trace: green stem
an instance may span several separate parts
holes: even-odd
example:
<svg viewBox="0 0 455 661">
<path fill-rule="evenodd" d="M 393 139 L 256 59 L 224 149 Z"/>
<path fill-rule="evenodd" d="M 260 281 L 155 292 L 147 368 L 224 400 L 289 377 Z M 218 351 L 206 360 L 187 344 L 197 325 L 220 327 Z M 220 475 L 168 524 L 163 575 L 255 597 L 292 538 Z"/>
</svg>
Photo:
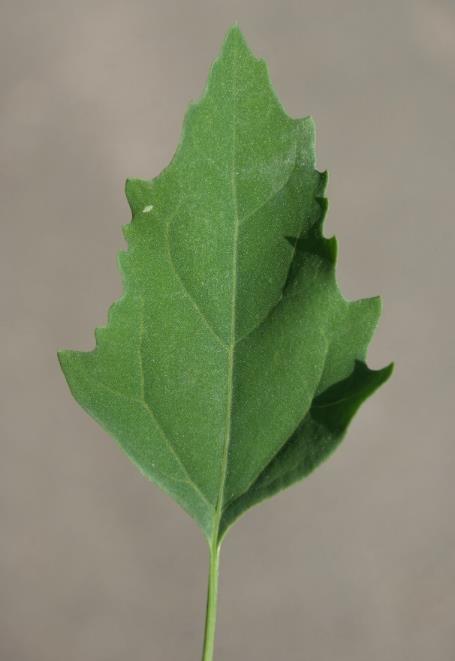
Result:
<svg viewBox="0 0 455 661">
<path fill-rule="evenodd" d="M 218 543 L 215 539 L 210 545 L 210 560 L 207 597 L 204 643 L 202 661 L 213 661 L 214 645 L 215 639 L 217 608 L 218 585 L 219 569 L 219 558 L 220 548 Z"/>
</svg>

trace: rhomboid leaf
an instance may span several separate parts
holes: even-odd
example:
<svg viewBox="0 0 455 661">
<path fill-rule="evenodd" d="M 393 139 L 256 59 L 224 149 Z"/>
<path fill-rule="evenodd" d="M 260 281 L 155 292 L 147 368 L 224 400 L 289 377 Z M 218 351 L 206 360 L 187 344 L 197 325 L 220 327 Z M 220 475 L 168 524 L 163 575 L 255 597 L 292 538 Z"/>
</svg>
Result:
<svg viewBox="0 0 455 661">
<path fill-rule="evenodd" d="M 214 62 L 203 97 L 187 110 L 180 144 L 169 166 L 153 181 L 130 179 L 125 187 L 133 218 L 124 230 L 129 249 L 118 256 L 125 294 L 111 307 L 107 326 L 96 330 L 96 348 L 90 352 L 59 351 L 61 365 L 75 399 L 119 444 L 145 475 L 171 495 L 199 524 L 210 541 L 217 545 L 228 528 L 247 508 L 307 475 L 337 447 L 359 405 L 390 376 L 391 366 L 375 371 L 365 366 L 366 351 L 381 312 L 378 297 L 349 302 L 341 296 L 335 278 L 336 242 L 323 236 L 326 176 L 315 169 L 313 120 L 289 118 L 270 85 L 266 64 L 252 55 L 236 25 L 228 33 L 219 58 Z"/>
</svg>

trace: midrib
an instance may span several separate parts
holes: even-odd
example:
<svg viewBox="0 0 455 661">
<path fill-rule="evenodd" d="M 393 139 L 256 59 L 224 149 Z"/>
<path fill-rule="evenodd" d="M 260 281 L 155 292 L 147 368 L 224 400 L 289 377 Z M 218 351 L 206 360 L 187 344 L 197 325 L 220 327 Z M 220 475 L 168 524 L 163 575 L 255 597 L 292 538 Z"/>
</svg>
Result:
<svg viewBox="0 0 455 661">
<path fill-rule="evenodd" d="M 233 381 L 235 352 L 236 316 L 237 274 L 237 251 L 239 231 L 239 221 L 236 173 L 236 144 L 237 140 L 236 129 L 236 79 L 237 73 L 236 69 L 238 52 L 236 47 L 233 59 L 233 97 L 232 128 L 231 173 L 231 185 L 233 212 L 233 238 L 232 261 L 232 277 L 231 322 L 227 361 L 228 366 L 227 387 L 227 400 L 225 430 L 221 468 L 220 484 L 216 509 L 214 514 L 211 545 L 214 550 L 218 545 L 218 540 L 220 524 L 223 512 L 224 496 L 227 475 L 228 457 L 231 438 L 231 426 L 233 402 Z"/>
</svg>

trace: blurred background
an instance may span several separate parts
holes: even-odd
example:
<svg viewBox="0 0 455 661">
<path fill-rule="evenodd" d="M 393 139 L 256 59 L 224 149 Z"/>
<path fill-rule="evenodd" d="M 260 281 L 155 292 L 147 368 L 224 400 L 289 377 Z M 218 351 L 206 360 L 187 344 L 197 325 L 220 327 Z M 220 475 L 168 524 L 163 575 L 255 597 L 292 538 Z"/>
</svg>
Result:
<svg viewBox="0 0 455 661">
<path fill-rule="evenodd" d="M 455 35 L 455 6 L 452 0 L 249 0 L 94 0 L 62 1 L 2 0 L 0 4 L 0 117 L 1 209 L 0 280 L 2 284 L 0 522 L 0 657 L 2 661 L 192 661 L 200 658 L 205 603 L 207 558 L 205 542 L 195 524 L 170 499 L 140 475 L 115 444 L 72 400 L 56 359 L 57 348 L 92 349 L 94 327 L 105 324 L 107 308 L 121 292 L 115 254 L 124 247 L 120 226 L 131 218 L 123 191 L 125 177 L 153 178 L 169 161 L 177 144 L 184 112 L 191 99 L 198 99 L 227 29 L 237 19 L 254 53 L 268 60 L 273 84 L 290 115 L 314 115 L 318 131 L 318 166 L 330 172 L 327 234 L 336 233 L 340 244 L 338 276 L 344 294 L 351 298 L 383 294 L 384 314 L 368 358 L 373 369 L 396 360 L 396 375 L 359 412 L 342 447 L 310 478 L 249 512 L 230 533 L 223 548 L 217 661 L 366 661 L 444 661 L 455 658 L 455 460 L 452 415 L 454 388 L 453 308 Z"/>
</svg>

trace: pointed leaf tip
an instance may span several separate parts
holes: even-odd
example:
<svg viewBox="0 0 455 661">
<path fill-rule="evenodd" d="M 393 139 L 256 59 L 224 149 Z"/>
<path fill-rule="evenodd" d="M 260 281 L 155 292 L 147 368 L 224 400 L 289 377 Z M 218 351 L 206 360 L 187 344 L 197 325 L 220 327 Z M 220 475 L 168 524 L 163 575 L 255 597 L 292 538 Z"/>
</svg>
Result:
<svg viewBox="0 0 455 661">
<path fill-rule="evenodd" d="M 242 51 L 252 57 L 253 54 L 247 43 L 245 37 L 238 24 L 239 23 L 234 23 L 228 30 L 225 36 L 222 51 L 223 56 L 236 52 Z"/>
</svg>

